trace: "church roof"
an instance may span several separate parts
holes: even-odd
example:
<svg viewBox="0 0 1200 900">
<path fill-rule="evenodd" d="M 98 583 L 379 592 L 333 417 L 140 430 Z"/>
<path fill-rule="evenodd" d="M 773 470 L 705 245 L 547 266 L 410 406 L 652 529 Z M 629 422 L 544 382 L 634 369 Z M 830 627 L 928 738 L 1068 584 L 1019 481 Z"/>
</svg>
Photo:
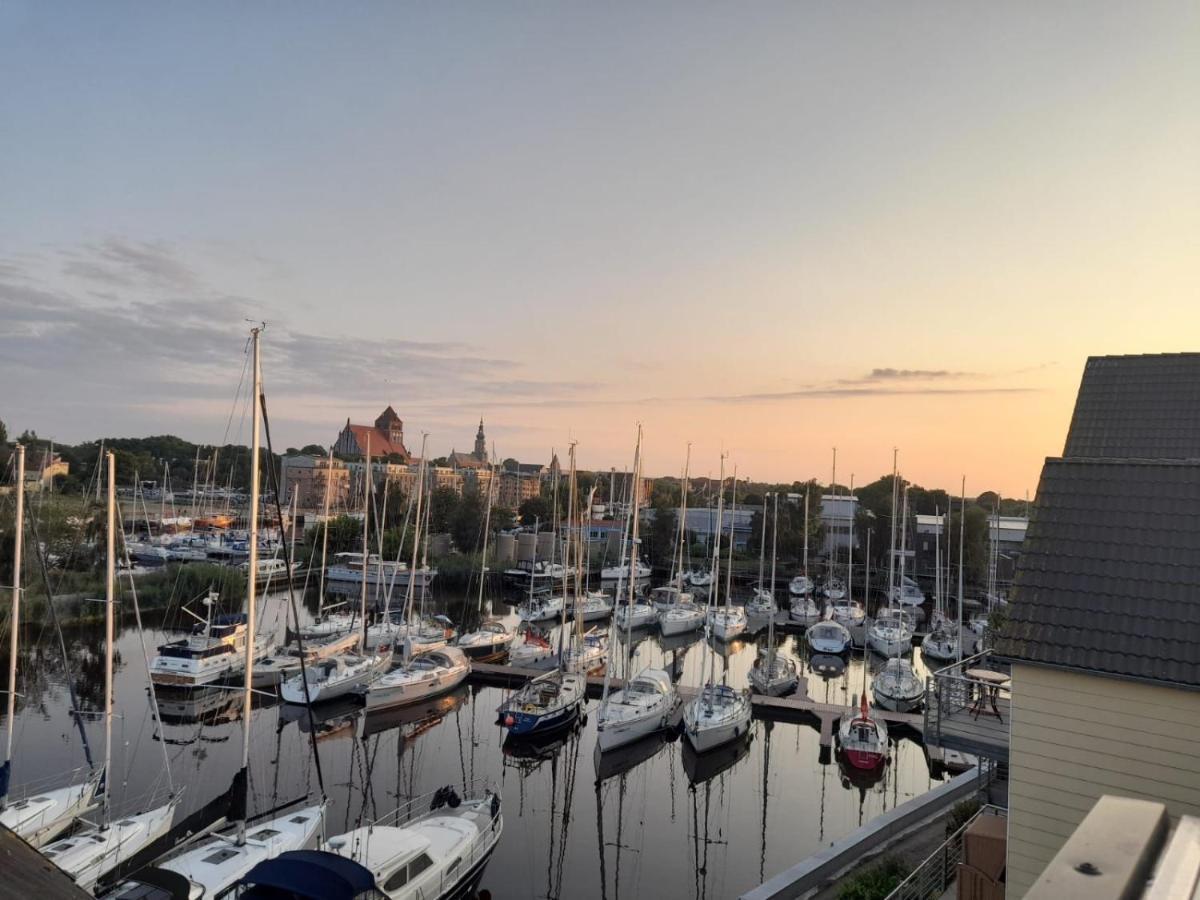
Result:
<svg viewBox="0 0 1200 900">
<path fill-rule="evenodd" d="M 349 424 L 345 427 L 351 432 L 357 444 L 360 454 L 366 454 L 368 445 L 368 436 L 370 454 L 372 458 L 396 454 L 406 458 L 410 455 L 402 443 L 392 443 L 387 432 L 373 426 Z"/>
</svg>

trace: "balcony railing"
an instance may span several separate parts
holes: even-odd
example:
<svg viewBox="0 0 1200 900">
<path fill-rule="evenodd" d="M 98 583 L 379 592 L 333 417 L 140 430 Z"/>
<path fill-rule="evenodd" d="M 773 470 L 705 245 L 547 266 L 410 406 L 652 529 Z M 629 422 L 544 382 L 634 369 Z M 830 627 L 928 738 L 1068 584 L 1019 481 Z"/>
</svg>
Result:
<svg viewBox="0 0 1200 900">
<path fill-rule="evenodd" d="M 985 651 L 939 670 L 927 678 L 924 724 L 925 741 L 929 745 L 971 754 L 1007 763 L 1011 704 L 1010 668 L 992 657 L 990 651 Z"/>
<path fill-rule="evenodd" d="M 986 804 L 929 856 L 887 896 L 886 900 L 929 900 L 941 897 L 955 880 L 958 866 L 963 856 L 963 836 L 971 824 L 981 815 L 1008 815 L 1005 809 Z"/>
</svg>

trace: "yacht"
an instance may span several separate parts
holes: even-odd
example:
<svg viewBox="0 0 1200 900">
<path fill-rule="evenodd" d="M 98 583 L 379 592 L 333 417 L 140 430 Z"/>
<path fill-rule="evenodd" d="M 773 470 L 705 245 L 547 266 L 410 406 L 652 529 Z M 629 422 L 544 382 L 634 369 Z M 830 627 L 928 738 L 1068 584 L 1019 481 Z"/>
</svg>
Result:
<svg viewBox="0 0 1200 900">
<path fill-rule="evenodd" d="M 667 672 L 659 669 L 647 668 L 641 671 L 622 688 L 612 693 L 602 702 L 597 715 L 597 736 L 599 749 L 603 752 L 625 745 L 666 728 L 672 724 L 679 705 L 679 698 Z"/>
<path fill-rule="evenodd" d="M 361 693 L 369 685 L 387 672 L 392 663 L 392 647 L 384 645 L 378 648 L 374 655 L 355 653 L 345 653 L 321 661 L 310 667 L 306 667 L 304 676 L 297 675 L 283 682 L 280 687 L 280 695 L 285 703 L 300 704 L 323 702 L 350 694 Z M 307 692 L 304 686 L 307 679 Z"/>
<path fill-rule="evenodd" d="M 745 632 L 747 627 L 747 621 L 745 612 L 735 607 L 729 606 L 723 608 L 712 608 L 708 614 L 708 623 L 714 637 L 722 641 L 731 641 Z"/>
<path fill-rule="evenodd" d="M 619 566 L 602 568 L 600 573 L 602 581 L 609 581 L 613 580 L 622 581 L 628 578 L 630 565 Z M 635 580 L 639 581 L 651 577 L 652 573 L 651 567 L 640 559 L 635 565 Z"/>
<path fill-rule="evenodd" d="M 868 703 L 864 693 L 858 715 L 844 715 L 841 720 L 838 733 L 839 749 L 851 766 L 864 770 L 873 770 L 883 765 L 888 756 L 888 738 L 886 728 L 882 723 L 870 717 Z"/>
<path fill-rule="evenodd" d="M 608 656 L 607 636 L 600 632 L 593 630 L 585 634 L 581 643 L 566 650 L 563 655 L 562 664 L 564 670 L 585 675 L 605 667 Z"/>
<path fill-rule="evenodd" d="M 790 604 L 789 615 L 790 620 L 795 623 L 810 626 L 820 621 L 822 617 L 821 609 L 810 594 L 796 596 Z"/>
<path fill-rule="evenodd" d="M 671 585 L 654 588 L 651 592 L 650 597 L 653 604 L 660 613 L 679 605 L 687 605 L 693 603 L 694 597 L 690 592 L 683 591 L 680 587 Z"/>
<path fill-rule="evenodd" d="M 547 636 L 533 629 L 525 631 L 523 642 L 512 647 L 509 652 L 509 664 L 516 668 L 547 670 L 555 668 L 558 664 L 558 647 L 552 643 Z"/>
<path fill-rule="evenodd" d="M 508 652 L 515 638 L 515 632 L 499 619 L 487 619 L 475 631 L 461 635 L 455 640 L 455 645 L 471 659 L 482 661 L 502 658 Z"/>
<path fill-rule="evenodd" d="M 865 643 L 875 652 L 884 657 L 893 657 L 903 655 L 911 650 L 914 631 L 910 619 L 903 610 L 894 608 L 883 608 L 878 610 L 875 618 L 867 630 Z"/>
<path fill-rule="evenodd" d="M 586 692 L 586 676 L 555 669 L 530 681 L 511 695 L 498 710 L 502 726 L 508 729 L 510 736 L 533 737 L 548 734 L 575 723 L 580 714 Z"/>
<path fill-rule="evenodd" d="M 403 822 L 400 810 L 381 822 L 361 827 L 327 840 L 324 851 L 292 851 L 255 867 L 242 880 L 245 897 L 377 897 L 392 900 L 447 900 L 473 897 L 503 830 L 500 795 L 490 789 L 474 797 L 462 798 L 448 785 L 428 797 L 415 798 L 403 809 L 417 814 Z"/>
<path fill-rule="evenodd" d="M 298 675 L 302 667 L 302 656 L 304 666 L 312 665 L 324 659 L 350 651 L 357 646 L 359 635 L 351 631 L 342 634 L 305 643 L 302 654 L 299 645 L 277 647 L 273 653 L 255 661 L 253 673 L 253 685 L 258 688 L 275 686 L 287 679 Z"/>
<path fill-rule="evenodd" d="M 626 604 L 618 605 L 615 611 L 615 619 L 617 627 L 622 631 L 655 625 L 658 621 L 658 611 L 651 601 L 638 597 L 632 605 Z"/>
<path fill-rule="evenodd" d="M 691 746 L 699 753 L 703 753 L 744 736 L 749 731 L 752 714 L 750 699 L 746 692 L 736 690 L 728 686 L 709 683 L 684 708 L 684 734 Z"/>
<path fill-rule="evenodd" d="M 688 574 L 688 583 L 693 587 L 706 588 L 712 585 L 713 579 L 711 572 L 695 570 Z"/>
<path fill-rule="evenodd" d="M 567 617 L 578 617 L 584 622 L 596 621 L 608 618 L 613 613 L 613 604 L 609 594 L 599 591 L 586 592 L 584 598 L 578 598 L 568 606 Z"/>
<path fill-rule="evenodd" d="M 796 575 L 789 583 L 789 593 L 794 596 L 806 596 L 812 593 L 813 587 L 811 580 L 805 575 Z"/>
<path fill-rule="evenodd" d="M 167 804 L 139 814 L 122 817 L 104 826 L 92 825 L 41 848 L 42 855 L 70 877 L 80 889 L 90 892 L 98 880 L 169 831 L 180 798 L 175 797 Z"/>
<path fill-rule="evenodd" d="M 691 603 L 674 605 L 659 613 L 658 622 L 661 633 L 665 636 L 673 636 L 696 631 L 704 625 L 705 619 L 705 610 Z"/>
<path fill-rule="evenodd" d="M 779 650 L 771 648 L 760 648 L 748 677 L 752 688 L 755 692 L 770 696 L 782 696 L 795 690 L 799 683 L 796 661 L 782 654 Z"/>
<path fill-rule="evenodd" d="M 536 623 L 551 621 L 560 619 L 563 614 L 564 596 L 543 596 L 541 597 L 532 597 L 520 604 L 517 611 L 518 616 L 523 622 Z"/>
<path fill-rule="evenodd" d="M 775 615 L 778 611 L 773 594 L 764 588 L 756 588 L 752 597 L 745 605 L 745 611 L 747 615 L 761 618 Z"/>
<path fill-rule="evenodd" d="M 383 560 L 376 554 L 368 554 L 365 567 L 365 577 L 368 585 L 407 589 L 411 580 L 416 589 L 423 590 L 428 588 L 437 575 L 437 570 L 424 567 L 414 571 L 402 560 Z M 363 554 L 359 552 L 335 553 L 334 560 L 326 570 L 326 581 L 361 586 L 364 578 L 364 565 Z"/>
<path fill-rule="evenodd" d="M 197 624 L 188 638 L 158 646 L 157 655 L 150 666 L 151 680 L 156 685 L 178 688 L 193 688 L 214 683 L 244 670 L 247 635 L 245 613 L 237 613 L 209 618 Z M 265 636 L 255 640 L 255 657 L 265 655 L 270 645 Z M 217 595 L 213 592 L 204 601 L 210 610 L 217 602 Z"/>
<path fill-rule="evenodd" d="M 925 596 L 915 581 L 907 576 L 902 576 L 899 584 L 892 587 L 890 593 L 890 601 L 906 606 L 919 606 L 924 604 Z"/>
<path fill-rule="evenodd" d="M 458 687 L 470 673 L 470 663 L 463 651 L 455 646 L 416 655 L 405 665 L 385 674 L 365 688 L 366 707 L 368 711 L 416 703 L 450 691 Z"/>
<path fill-rule="evenodd" d="M 835 602 L 843 600 L 846 596 L 846 587 L 844 582 L 840 578 L 834 577 L 830 577 L 826 582 L 822 590 L 824 597 L 829 600 Z"/>
<path fill-rule="evenodd" d="M 884 667 L 874 678 L 871 686 L 875 704 L 884 709 L 899 712 L 910 712 L 919 709 L 923 705 L 925 689 L 924 683 L 916 674 L 911 664 L 904 659 L 894 658 L 888 660 Z"/>
</svg>

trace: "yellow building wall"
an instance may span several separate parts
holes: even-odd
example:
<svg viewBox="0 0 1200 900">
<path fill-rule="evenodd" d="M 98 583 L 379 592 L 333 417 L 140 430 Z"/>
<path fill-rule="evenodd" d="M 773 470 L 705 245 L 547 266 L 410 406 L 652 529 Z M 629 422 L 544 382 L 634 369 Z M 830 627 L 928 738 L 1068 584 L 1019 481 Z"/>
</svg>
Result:
<svg viewBox="0 0 1200 900">
<path fill-rule="evenodd" d="M 1200 691 L 1190 691 L 1015 663 L 1012 670 L 1012 708 L 1009 785 L 1008 898 L 1022 898 L 1100 796 L 1110 794 L 1164 802 L 1173 818 L 1183 814 L 1200 815 Z"/>
</svg>

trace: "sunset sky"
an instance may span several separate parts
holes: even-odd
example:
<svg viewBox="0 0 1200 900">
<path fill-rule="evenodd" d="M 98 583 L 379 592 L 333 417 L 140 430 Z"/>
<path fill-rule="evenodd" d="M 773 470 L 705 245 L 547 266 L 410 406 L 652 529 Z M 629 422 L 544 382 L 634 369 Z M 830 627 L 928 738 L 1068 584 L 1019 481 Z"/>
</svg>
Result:
<svg viewBox="0 0 1200 900">
<path fill-rule="evenodd" d="M 925 485 L 1032 494 L 1043 457 L 1061 452 L 1075 391 L 1088 354 L 1200 350 L 1200 3 L 1170 3 L 202 3 L 2 2 L 0 21 L 0 420 L 62 441 L 168 432 L 208 443 L 247 438 L 235 401 L 249 319 L 266 321 L 265 376 L 278 446 L 331 442 L 347 417 L 368 422 L 390 402 L 405 420 L 411 447 L 428 431 L 433 455 L 469 449 L 481 414 L 500 455 L 540 461 L 575 438 L 583 467 L 627 466 L 638 420 L 644 424 L 647 474 L 677 474 L 689 440 L 697 473 L 715 472 L 723 446 L 744 475 L 762 479 L 828 478 L 831 447 L 839 447 L 839 480 L 869 481 L 890 470 L 893 445 L 908 476 Z"/>
</svg>

